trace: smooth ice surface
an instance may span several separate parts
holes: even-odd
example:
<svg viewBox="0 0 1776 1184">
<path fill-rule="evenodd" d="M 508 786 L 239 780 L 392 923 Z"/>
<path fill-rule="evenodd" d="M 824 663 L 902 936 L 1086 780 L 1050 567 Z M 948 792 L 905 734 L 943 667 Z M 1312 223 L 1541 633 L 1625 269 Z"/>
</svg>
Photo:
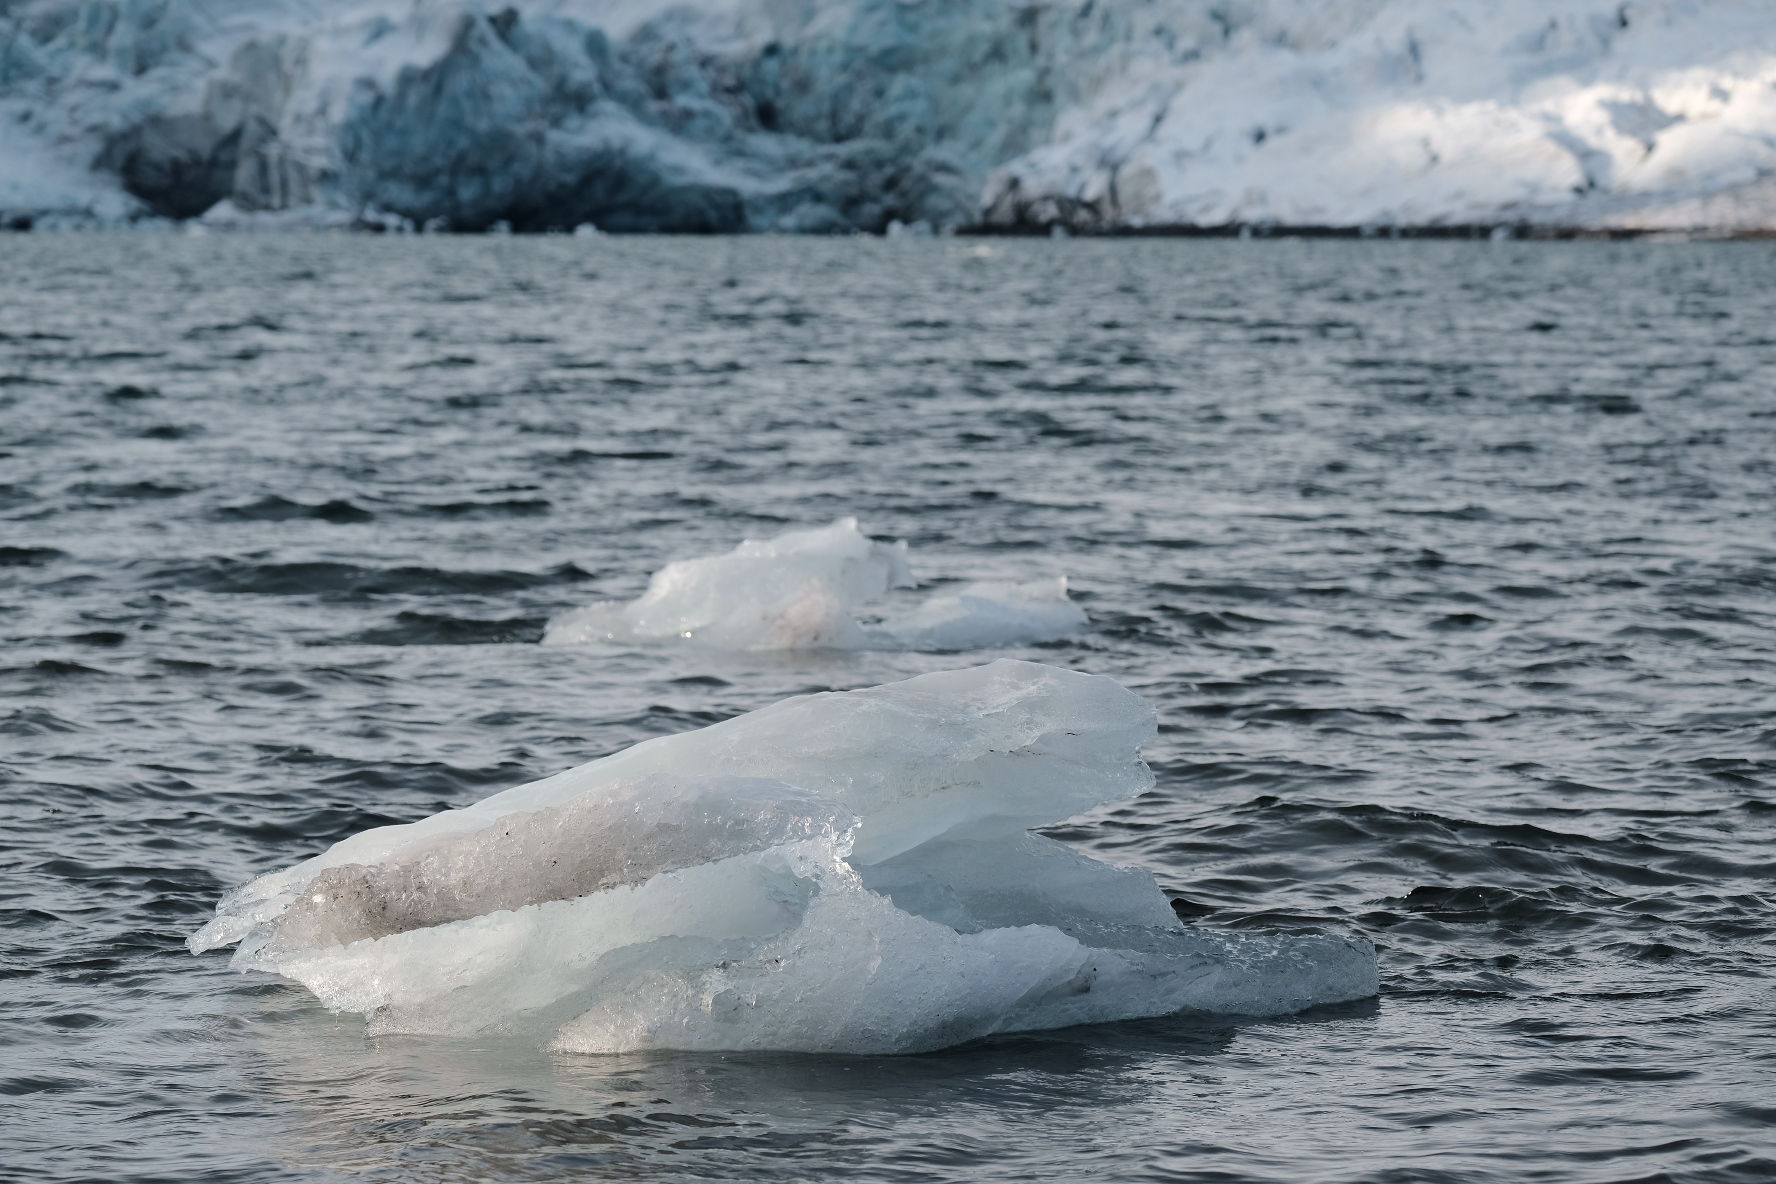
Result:
<svg viewBox="0 0 1776 1184">
<path fill-rule="evenodd" d="M 456 0 L 12 0 L 0 12 L 0 215 L 43 220 L 214 216 L 217 226 L 324 224 L 276 217 L 294 208 L 332 211 L 393 225 L 546 230 L 826 232 L 971 225 L 1098 227 L 1307 223 L 1346 226 L 1513 223 L 1747 230 L 1775 226 L 1776 7 L 1760 0 L 1379 0 L 1332 4 L 1316 0 L 1078 0 L 1040 5 L 994 0 L 620 0 L 525 0 L 509 5 Z"/>
<path fill-rule="evenodd" d="M 548 624 L 544 644 L 681 642 L 730 650 L 867 649 L 957 650 L 1051 641 L 1082 631 L 1088 624 L 1085 612 L 1069 600 L 1064 577 L 1026 582 L 980 582 L 928 597 L 912 612 L 862 624 L 859 612 L 892 589 L 915 587 L 904 540 L 886 545 L 863 536 L 855 518 L 842 518 L 825 528 L 789 532 L 768 540 L 746 540 L 728 554 L 673 562 L 654 574 L 645 595 L 631 602 L 603 602 L 561 615 Z"/>
<path fill-rule="evenodd" d="M 1109 678 L 1004 660 L 868 689 L 797 697 L 695 732 L 662 738 L 420 822 L 366 831 L 289 870 L 263 877 L 228 897 L 190 943 L 194 953 L 239 941 L 236 966 L 276 972 L 306 985 L 329 1007 L 365 1013 L 375 1033 L 526 1032 L 562 1051 L 597 1053 L 650 1048 L 904 1052 L 941 1047 L 981 1035 L 1195 1010 L 1264 1015 L 1365 996 L 1377 990 L 1374 951 L 1365 941 L 1332 937 L 1285 938 L 1189 932 L 1175 918 L 1148 872 L 1109 867 L 1028 829 L 1143 792 L 1152 780 L 1137 750 L 1155 734 L 1152 708 Z"/>
</svg>

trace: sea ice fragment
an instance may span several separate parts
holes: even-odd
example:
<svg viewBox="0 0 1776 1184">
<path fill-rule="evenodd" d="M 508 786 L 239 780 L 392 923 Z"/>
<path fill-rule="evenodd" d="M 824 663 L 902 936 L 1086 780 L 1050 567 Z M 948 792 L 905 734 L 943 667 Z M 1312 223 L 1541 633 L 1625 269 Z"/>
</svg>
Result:
<svg viewBox="0 0 1776 1184">
<path fill-rule="evenodd" d="M 927 599 L 912 613 L 885 623 L 883 629 L 902 647 L 914 650 L 959 650 L 1059 640 L 1085 630 L 1089 622 L 1083 610 L 1069 599 L 1065 576 L 1024 582 L 978 582 Z"/>
<path fill-rule="evenodd" d="M 238 942 L 235 964 L 301 981 L 331 1008 L 366 1013 L 372 1032 L 525 1034 L 563 1052 L 600 1053 L 649 1048 L 909 1052 L 988 1034 L 1160 1014 L 1186 1009 L 1269 1015 L 1374 993 L 1375 953 L 1361 939 L 1264 937 L 1184 929 L 1146 871 L 1114 868 L 1028 830 L 1150 787 L 1138 747 L 1155 734 L 1152 708 L 1109 678 L 1004 660 L 861 690 L 800 696 L 698 731 L 646 741 L 614 755 L 412 824 L 372 829 L 231 894 L 189 943 L 194 952 Z"/>
<path fill-rule="evenodd" d="M 560 615 L 549 623 L 542 642 L 552 645 L 598 643 L 638 644 L 676 642 L 727 650 L 871 649 L 957 650 L 1051 641 L 1075 634 L 1089 625 L 1085 613 L 1069 600 L 1065 578 L 1015 582 L 979 582 L 928 598 L 912 613 L 866 625 L 858 621 L 859 609 L 895 588 L 915 588 L 904 540 L 889 545 L 863 536 L 855 518 L 842 518 L 824 528 L 788 532 L 768 540 L 745 540 L 728 554 L 671 562 L 652 576 L 647 591 L 635 601 L 598 603 Z"/>
</svg>

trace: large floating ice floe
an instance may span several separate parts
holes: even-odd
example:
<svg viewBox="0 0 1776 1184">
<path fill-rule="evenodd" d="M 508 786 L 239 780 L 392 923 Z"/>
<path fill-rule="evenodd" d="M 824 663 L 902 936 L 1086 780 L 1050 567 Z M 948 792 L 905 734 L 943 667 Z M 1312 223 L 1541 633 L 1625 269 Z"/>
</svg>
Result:
<svg viewBox="0 0 1776 1184">
<path fill-rule="evenodd" d="M 549 622 L 544 644 L 681 642 L 727 650 L 859 649 L 959 650 L 1059 640 L 1087 627 L 1086 613 L 1069 599 L 1065 579 L 975 583 L 927 598 L 911 613 L 866 624 L 859 620 L 861 608 L 895 588 L 913 588 L 905 541 L 885 545 L 863 536 L 854 518 L 842 518 L 826 528 L 789 532 L 765 541 L 746 540 L 728 554 L 673 562 L 654 574 L 645 595 L 631 602 L 604 602 L 569 612 Z"/>
<path fill-rule="evenodd" d="M 1185 928 L 1147 873 L 1103 864 L 1028 829 L 1143 792 L 1153 781 L 1137 750 L 1155 734 L 1154 713 L 1145 701 L 1108 678 L 1005 660 L 868 689 L 797 697 L 702 730 L 644 742 L 612 756 L 412 824 L 371 829 L 232 893 L 189 943 L 194 953 L 240 942 L 233 964 L 296 979 L 332 1009 L 366 1013 L 372 1033 L 511 1033 L 566 1052 L 765 1049 L 873 1053 L 925 1051 L 993 1033 L 1153 1016 L 1187 1009 L 1263 1016 L 1372 995 L 1378 987 L 1374 949 L 1356 937 L 1265 937 Z"/>
</svg>

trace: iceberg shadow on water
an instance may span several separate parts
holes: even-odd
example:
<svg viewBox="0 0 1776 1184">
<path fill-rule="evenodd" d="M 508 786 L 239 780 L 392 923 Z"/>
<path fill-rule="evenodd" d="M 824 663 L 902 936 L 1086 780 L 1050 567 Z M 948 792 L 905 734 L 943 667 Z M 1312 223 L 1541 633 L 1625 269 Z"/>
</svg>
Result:
<svg viewBox="0 0 1776 1184">
<path fill-rule="evenodd" d="M 646 741 L 614 755 L 413 824 L 375 828 L 230 894 L 188 944 L 195 953 L 237 943 L 236 968 L 274 972 L 303 984 L 331 1009 L 365 1013 L 372 1034 L 512 1034 L 573 1054 L 649 1049 L 905 1053 L 937 1049 L 989 1034 L 1197 1011 L 1266 1016 L 1370 996 L 1378 989 L 1374 949 L 1360 938 L 1260 936 L 1186 929 L 1147 872 L 1110 867 L 1029 829 L 1144 792 L 1153 781 L 1138 749 L 1156 733 L 1152 707 L 1111 679 L 1007 659 L 868 689 L 797 697 L 698 731 Z"/>
<path fill-rule="evenodd" d="M 1074 635 L 1090 626 L 1084 611 L 1068 598 L 1066 578 L 972 583 L 927 597 L 912 612 L 864 620 L 865 607 L 894 589 L 915 588 L 906 542 L 882 543 L 862 535 L 855 518 L 841 518 L 825 528 L 789 532 L 767 540 L 745 540 L 729 553 L 672 562 L 653 575 L 646 592 L 635 601 L 598 603 L 560 615 L 548 624 L 543 644 L 684 644 L 733 651 L 833 649 L 950 651 L 1048 642 Z"/>
</svg>

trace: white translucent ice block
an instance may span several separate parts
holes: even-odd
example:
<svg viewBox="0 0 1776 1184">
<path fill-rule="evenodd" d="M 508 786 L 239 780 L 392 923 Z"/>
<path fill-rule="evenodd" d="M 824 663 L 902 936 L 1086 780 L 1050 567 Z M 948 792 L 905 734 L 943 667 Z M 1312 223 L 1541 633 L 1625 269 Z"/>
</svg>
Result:
<svg viewBox="0 0 1776 1184">
<path fill-rule="evenodd" d="M 673 562 L 654 574 L 644 595 L 631 602 L 603 602 L 565 613 L 548 623 L 544 644 L 687 644 L 726 650 L 873 649 L 959 650 L 1053 641 L 1079 632 L 1089 625 L 1084 611 L 1068 599 L 1066 579 L 976 583 L 930 597 L 910 613 L 865 626 L 858 620 L 863 608 L 895 588 L 914 588 L 905 541 L 886 544 L 863 536 L 855 518 L 841 518 L 826 528 L 790 532 L 768 540 L 746 540 L 728 554 Z"/>
<path fill-rule="evenodd" d="M 1361 939 L 1264 937 L 1185 930 L 1147 872 L 1109 867 L 1028 829 L 1143 792 L 1152 782 L 1138 749 L 1155 734 L 1152 708 L 1109 678 L 1005 660 L 862 690 L 797 697 L 699 731 L 647 741 L 615 755 L 412 824 L 372 829 L 230 895 L 190 943 L 195 952 L 240 941 L 235 963 L 300 981 L 332 1008 L 366 1013 L 373 1032 L 526 1032 L 565 1052 L 750 1048 L 880 1052 L 925 1050 L 990 1033 L 1198 1010 L 1270 1015 L 1375 992 L 1375 953 Z"/>
</svg>

